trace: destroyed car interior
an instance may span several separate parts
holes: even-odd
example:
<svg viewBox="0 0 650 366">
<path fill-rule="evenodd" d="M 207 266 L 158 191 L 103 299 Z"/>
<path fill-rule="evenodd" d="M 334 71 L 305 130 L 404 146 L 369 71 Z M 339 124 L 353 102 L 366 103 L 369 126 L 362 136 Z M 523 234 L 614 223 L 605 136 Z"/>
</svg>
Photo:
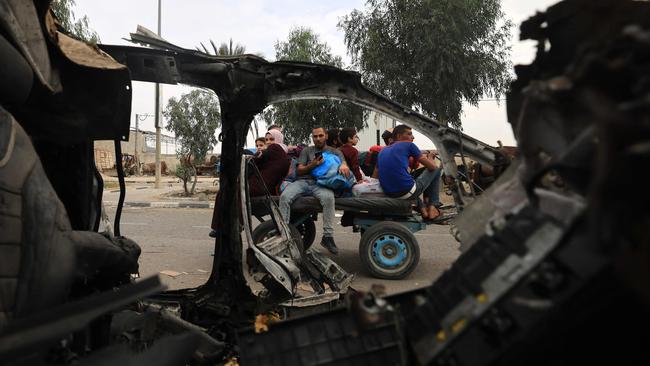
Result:
<svg viewBox="0 0 650 366">
<path fill-rule="evenodd" d="M 218 56 L 176 46 L 142 28 L 129 36 L 133 46 L 86 44 L 61 31 L 47 0 L 9 0 L 0 2 L 0 248 L 0 365 L 187 365 L 505 365 L 650 364 L 650 193 L 635 176 L 650 165 L 650 2 L 564 0 L 520 24 L 520 39 L 536 41 L 537 53 L 530 65 L 517 65 L 506 101 L 507 115 L 520 153 L 514 160 L 500 150 L 385 97 L 363 85 L 361 74 L 325 65 L 287 61 L 270 62 L 256 55 Z M 243 151 L 252 118 L 274 103 L 303 99 L 337 99 L 382 113 L 424 134 L 437 148 L 458 216 L 452 220 L 450 231 L 459 242 L 461 254 L 451 267 L 425 288 L 387 296 L 378 288 L 363 293 L 352 288 L 353 276 L 331 259 L 303 243 L 304 234 L 282 219 L 275 201 L 267 194 L 257 201 L 249 197 L 246 176 L 259 173 Z M 218 210 L 237 214 L 220 215 L 210 278 L 200 287 L 167 291 L 157 277 L 138 278 L 139 244 L 120 234 L 121 207 L 125 197 L 124 170 L 117 164 L 121 193 L 111 232 L 102 228 L 102 179 L 93 160 L 93 140 L 115 140 L 116 161 L 121 161 L 120 142 L 129 138 L 133 81 L 188 85 L 212 90 L 219 98 L 222 126 Z M 464 188 L 455 156 L 467 157 L 491 169 L 497 178 L 480 196 Z M 257 333 L 253 325 L 257 314 L 280 311 L 284 319 Z M 256 235 L 251 225 L 259 204 L 269 216 L 268 235 Z M 314 292 L 299 293 L 306 285 Z"/>
</svg>

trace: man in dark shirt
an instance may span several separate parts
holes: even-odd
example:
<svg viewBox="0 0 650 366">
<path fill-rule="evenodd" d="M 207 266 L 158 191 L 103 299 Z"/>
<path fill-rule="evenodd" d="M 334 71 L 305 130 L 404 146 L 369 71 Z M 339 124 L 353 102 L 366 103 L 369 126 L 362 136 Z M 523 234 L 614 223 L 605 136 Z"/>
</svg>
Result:
<svg viewBox="0 0 650 366">
<path fill-rule="evenodd" d="M 435 205 L 439 199 L 439 190 L 440 169 L 436 168 L 434 161 L 421 153 L 417 146 L 412 142 L 414 138 L 411 128 L 405 125 L 399 125 L 393 130 L 394 143 L 382 149 L 378 156 L 377 167 L 380 184 L 386 195 L 390 197 L 404 199 L 415 199 L 424 193 L 428 202 L 422 203 L 418 198 L 418 202 L 423 218 L 433 220 L 440 216 L 440 212 Z M 409 158 L 413 158 L 427 169 L 415 180 L 408 170 L 409 166 Z"/>
<path fill-rule="evenodd" d="M 354 175 L 357 182 L 360 182 L 363 178 L 359 164 L 359 154 L 358 150 L 354 147 L 359 141 L 356 130 L 353 128 L 342 128 L 339 134 L 339 139 L 343 145 L 338 149 L 342 152 L 348 166 Z"/>
<path fill-rule="evenodd" d="M 297 173 L 298 179 L 287 186 L 280 196 L 280 203 L 279 207 L 281 215 L 286 222 L 290 222 L 290 208 L 292 203 L 300 196 L 314 196 L 319 200 L 323 208 L 323 236 L 320 244 L 334 254 L 339 253 L 333 238 L 334 229 L 333 225 L 335 214 L 335 199 L 334 192 L 327 188 L 317 185 L 315 180 L 311 174 L 312 170 L 324 163 L 323 152 L 328 152 L 337 155 L 341 161 L 338 171 L 348 178 L 350 172 L 343 155 L 339 150 L 326 146 L 328 135 L 325 129 L 321 127 L 313 128 L 312 135 L 314 145 L 304 148 L 301 152 L 298 160 Z"/>
</svg>

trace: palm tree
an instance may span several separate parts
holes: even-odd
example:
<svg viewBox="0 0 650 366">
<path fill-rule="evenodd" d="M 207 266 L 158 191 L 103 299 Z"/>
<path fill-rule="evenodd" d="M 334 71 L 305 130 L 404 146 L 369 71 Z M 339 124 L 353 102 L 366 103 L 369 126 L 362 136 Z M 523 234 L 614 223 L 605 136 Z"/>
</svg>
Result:
<svg viewBox="0 0 650 366">
<path fill-rule="evenodd" d="M 218 48 L 216 46 L 214 42 L 210 39 L 210 43 L 214 51 L 214 55 L 219 56 L 232 56 L 241 55 L 246 53 L 246 47 L 238 43 L 233 45 L 233 41 L 231 37 L 228 43 L 222 42 Z M 258 118 L 254 118 L 252 124 L 249 129 L 251 135 L 255 136 L 259 136 Z M 205 53 L 210 54 L 210 53 L 203 43 L 201 43 L 202 48 Z M 197 50 L 202 51 L 198 48 L 197 46 Z"/>
<path fill-rule="evenodd" d="M 232 37 L 229 41 L 229 44 L 223 43 L 222 42 L 217 51 L 216 49 L 215 51 L 217 55 L 225 56 L 229 56 L 245 54 L 246 50 L 245 46 L 243 46 L 243 45 L 236 43 L 233 49 L 233 44 Z M 213 46 L 214 48 L 214 43 Z"/>
<path fill-rule="evenodd" d="M 233 46 L 233 41 L 231 38 L 228 43 L 222 42 L 218 48 L 216 46 L 214 42 L 210 39 L 210 43 L 214 51 L 214 55 L 219 56 L 232 56 L 241 55 L 246 53 L 246 47 L 238 43 Z M 202 42 L 201 44 L 202 50 L 197 47 L 196 48 L 198 51 L 208 53 L 206 54 L 211 54 Z"/>
</svg>

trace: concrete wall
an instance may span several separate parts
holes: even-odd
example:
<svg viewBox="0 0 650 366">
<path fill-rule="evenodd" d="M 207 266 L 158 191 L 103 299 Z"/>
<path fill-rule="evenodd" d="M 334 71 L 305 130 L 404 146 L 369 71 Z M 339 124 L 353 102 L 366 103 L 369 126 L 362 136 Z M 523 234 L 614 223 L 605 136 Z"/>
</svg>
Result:
<svg viewBox="0 0 650 366">
<path fill-rule="evenodd" d="M 129 141 L 121 141 L 122 154 L 136 155 L 136 138 L 137 140 L 137 154 L 141 163 L 155 163 L 155 148 L 152 149 L 151 146 L 147 146 L 146 140 L 151 141 L 152 133 L 138 131 L 137 137 L 134 130 L 131 130 Z M 101 170 L 109 170 L 114 168 L 115 161 L 114 142 L 110 140 L 99 140 L 94 143 L 96 166 Z M 161 160 L 165 162 L 170 173 L 174 170 L 176 166 L 179 162 L 175 152 L 175 145 L 169 143 L 164 145 L 165 149 L 162 149 Z M 169 141 L 171 137 L 165 135 L 165 140 Z M 171 150 L 172 154 L 165 151 L 169 152 Z"/>
</svg>

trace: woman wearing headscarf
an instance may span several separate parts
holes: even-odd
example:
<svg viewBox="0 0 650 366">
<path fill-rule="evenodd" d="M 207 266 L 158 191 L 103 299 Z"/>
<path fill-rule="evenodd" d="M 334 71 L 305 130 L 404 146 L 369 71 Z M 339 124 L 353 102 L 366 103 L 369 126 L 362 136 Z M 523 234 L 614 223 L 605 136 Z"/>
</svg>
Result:
<svg viewBox="0 0 650 366">
<path fill-rule="evenodd" d="M 285 152 L 286 153 L 288 153 L 288 147 L 283 142 L 283 135 L 281 131 L 277 129 L 272 129 L 267 132 L 265 136 L 266 143 L 267 147 L 272 144 L 276 144 L 280 146 Z"/>
<path fill-rule="evenodd" d="M 259 176 L 250 172 L 248 177 L 249 181 L 249 193 L 251 197 L 260 196 L 265 194 L 264 184 L 272 195 L 276 193 L 276 188 L 284 178 L 288 171 L 290 163 L 287 153 L 288 149 L 283 143 L 283 134 L 279 131 L 274 129 L 267 132 L 265 136 L 266 148 L 258 151 L 253 159 L 260 173 L 262 180 L 260 182 Z M 219 196 L 218 194 L 215 203 L 215 207 L 212 220 L 210 236 L 215 237 L 217 236 L 219 213 L 216 209 Z"/>
<path fill-rule="evenodd" d="M 287 146 L 283 143 L 283 134 L 278 130 L 274 129 L 267 132 L 265 136 L 266 144 L 266 149 L 257 154 L 254 161 L 258 168 L 263 182 L 271 194 L 275 194 L 276 188 L 286 175 L 289 168 L 290 162 L 287 154 L 288 150 Z M 265 194 L 265 190 L 260 180 L 257 175 L 249 175 L 249 188 L 250 196 L 260 196 Z"/>
</svg>

